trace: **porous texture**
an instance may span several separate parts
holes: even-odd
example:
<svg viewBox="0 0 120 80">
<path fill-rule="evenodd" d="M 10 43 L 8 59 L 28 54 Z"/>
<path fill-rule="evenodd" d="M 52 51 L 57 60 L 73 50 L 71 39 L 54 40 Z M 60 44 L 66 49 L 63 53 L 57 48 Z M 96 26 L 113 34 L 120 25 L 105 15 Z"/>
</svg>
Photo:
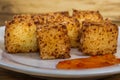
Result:
<svg viewBox="0 0 120 80">
<path fill-rule="evenodd" d="M 64 17 L 64 21 L 63 19 L 64 22 L 62 23 L 67 23 L 64 25 L 66 25 L 68 33 L 68 35 L 70 39 L 71 47 L 74 48 L 78 47 L 79 39 L 79 31 L 81 28 L 78 20 L 74 18 L 70 17 Z"/>
<path fill-rule="evenodd" d="M 21 53 L 30 52 L 36 52 L 38 50 L 37 43 L 36 38 L 37 40 L 36 35 L 36 26 L 31 18 L 31 15 L 16 15 L 13 20 L 9 21 L 6 23 L 5 32 L 5 48 L 7 52 L 12 53 L 18 53 L 23 52 Z"/>
<path fill-rule="evenodd" d="M 88 22 L 83 22 L 83 26 L 80 33 L 80 42 L 79 49 L 82 53 L 90 55 L 96 55 L 111 54 L 116 53 L 117 47 L 118 30 L 118 29 L 117 25 L 114 24 L 107 20 L 105 21 L 101 22 L 103 23 Z"/>
<path fill-rule="evenodd" d="M 40 52 L 40 55 L 41 59 L 60 59 L 69 58 L 70 56 L 70 43 L 69 38 L 67 34 L 67 30 L 65 25 L 61 24 L 54 23 L 56 24 L 49 24 L 41 25 L 37 26 L 37 34 L 38 44 Z"/>
</svg>

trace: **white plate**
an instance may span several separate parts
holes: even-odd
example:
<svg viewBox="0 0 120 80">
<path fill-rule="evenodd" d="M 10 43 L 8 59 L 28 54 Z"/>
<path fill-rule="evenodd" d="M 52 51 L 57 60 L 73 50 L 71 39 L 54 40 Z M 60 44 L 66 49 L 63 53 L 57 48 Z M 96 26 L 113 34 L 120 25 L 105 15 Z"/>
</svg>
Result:
<svg viewBox="0 0 120 80">
<path fill-rule="evenodd" d="M 47 77 L 65 78 L 81 78 L 98 77 L 104 76 L 120 73 L 120 65 L 115 65 L 107 67 L 91 69 L 74 70 L 59 70 L 55 68 L 56 64 L 60 61 L 64 59 L 50 60 L 42 60 L 39 58 L 39 54 L 38 53 L 22 54 L 24 53 L 18 54 L 9 54 L 5 52 L 4 45 L 4 31 L 5 27 L 1 27 L 0 30 L 0 67 L 11 70 L 27 74 L 31 75 Z M 72 59 L 75 58 L 81 57 L 85 57 L 85 56 L 81 54 L 81 53 L 76 50 L 78 49 L 72 49 L 71 52 Z M 119 35 L 118 45 L 117 54 L 116 52 L 117 57 L 120 57 L 120 37 Z"/>
</svg>

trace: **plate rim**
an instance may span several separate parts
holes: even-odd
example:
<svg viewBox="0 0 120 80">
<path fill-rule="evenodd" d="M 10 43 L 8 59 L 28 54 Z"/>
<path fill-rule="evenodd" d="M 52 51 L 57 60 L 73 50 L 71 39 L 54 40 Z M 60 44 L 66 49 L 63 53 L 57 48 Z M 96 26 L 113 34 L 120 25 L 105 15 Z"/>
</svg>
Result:
<svg viewBox="0 0 120 80">
<path fill-rule="evenodd" d="M 27 67 L 29 68 L 24 69 L 25 65 L 20 65 L 23 66 L 23 67 L 17 66 L 13 65 L 15 66 L 9 65 L 9 64 L 4 62 L 4 61 L 1 60 L 3 59 L 0 59 L 0 67 L 10 70 L 18 72 L 27 74 L 32 75 L 42 76 L 47 77 L 54 77 L 69 78 L 81 78 L 86 77 L 99 76 L 108 75 L 120 73 L 120 68 L 119 70 L 120 66 L 120 65 L 114 65 L 114 67 L 113 68 L 115 69 L 112 69 L 109 71 L 104 71 L 102 72 L 98 70 L 101 70 L 106 68 L 105 67 L 103 68 L 94 69 L 80 70 L 62 70 L 54 69 L 56 70 L 49 69 L 45 70 L 47 69 L 42 69 L 38 68 L 40 69 L 37 68 L 37 69 L 33 67 L 26 66 Z M 1 26 L 0 29 L 1 31 L 2 28 L 5 29 L 5 26 Z M 86 73 L 89 71 L 93 71 L 90 73 Z M 106 69 L 110 70 L 108 68 L 107 66 Z M 94 71 L 97 70 L 99 71 L 98 72 Z M 119 28 L 120 30 L 120 27 Z M 1 57 L 1 54 L 0 56 Z M 73 74 L 74 73 L 76 74 Z"/>
<path fill-rule="evenodd" d="M 120 69 L 119 68 L 120 66 L 116 65 L 118 66 L 114 65 L 115 67 L 114 68 L 110 70 L 110 69 L 107 70 L 102 72 L 101 70 L 106 68 L 105 67 L 103 68 L 99 68 L 99 69 L 97 72 L 96 69 L 91 69 L 84 71 L 86 70 L 57 70 L 45 69 L 35 68 L 27 66 L 22 65 L 20 66 L 9 65 L 9 63 L 1 62 L 0 63 L 0 67 L 10 70 L 17 72 L 24 73 L 26 74 L 38 76 L 51 77 L 66 78 L 82 78 L 86 77 L 101 76 L 110 75 L 120 73 Z M 86 72 L 91 71 L 93 71 L 91 72 L 93 73 L 88 73 Z M 107 66 L 106 69 L 108 68 Z M 91 70 L 96 70 L 94 71 Z M 77 74 L 72 74 L 75 73 Z M 24 67 L 21 67 L 22 66 Z"/>
</svg>

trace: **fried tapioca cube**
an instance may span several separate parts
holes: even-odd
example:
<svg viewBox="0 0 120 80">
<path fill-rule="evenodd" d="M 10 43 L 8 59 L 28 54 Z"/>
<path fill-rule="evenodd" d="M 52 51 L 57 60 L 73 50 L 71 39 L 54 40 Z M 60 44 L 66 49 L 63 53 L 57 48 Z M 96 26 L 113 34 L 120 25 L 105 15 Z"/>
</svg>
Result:
<svg viewBox="0 0 120 80">
<path fill-rule="evenodd" d="M 36 52 L 38 49 L 37 45 L 37 41 L 35 40 L 37 40 L 36 35 L 36 26 L 31 18 L 31 15 L 16 15 L 18 16 L 14 17 L 14 19 L 6 23 L 5 32 L 5 48 L 7 52 L 14 53 L 18 53 L 23 52 L 21 53 L 30 52 Z"/>
<path fill-rule="evenodd" d="M 37 26 L 37 34 L 38 44 L 40 52 L 40 55 L 41 59 L 58 59 L 69 58 L 70 56 L 70 42 L 69 38 L 67 34 L 67 30 L 65 25 L 63 24 L 59 24 L 55 23 L 53 24 L 49 24 L 41 25 Z"/>
<path fill-rule="evenodd" d="M 100 23 L 90 22 L 83 22 L 83 26 L 80 33 L 80 41 L 79 50 L 85 54 L 92 55 L 99 55 L 108 54 L 112 54 L 116 53 L 117 47 L 118 31 L 118 26 L 114 24 L 107 20 Z"/>
</svg>

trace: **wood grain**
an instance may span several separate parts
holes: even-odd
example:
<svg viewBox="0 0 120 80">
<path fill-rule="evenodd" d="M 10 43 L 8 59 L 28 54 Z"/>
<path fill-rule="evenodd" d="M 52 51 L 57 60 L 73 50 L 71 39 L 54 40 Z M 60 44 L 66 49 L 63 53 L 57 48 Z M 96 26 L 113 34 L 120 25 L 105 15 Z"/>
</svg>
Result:
<svg viewBox="0 0 120 80">
<path fill-rule="evenodd" d="M 118 0 L 97 0 L 99 1 L 93 0 L 49 0 L 51 1 L 47 0 L 31 0 L 27 1 L 21 0 L 0 0 L 0 12 L 3 13 L 34 13 L 49 12 L 54 11 L 69 10 L 74 9 L 72 8 L 79 9 L 95 10 L 97 10 L 101 11 L 102 14 L 106 16 L 120 16 L 120 10 L 119 5 L 120 7 L 120 1 Z"/>
<path fill-rule="evenodd" d="M 0 25 L 4 25 L 3 22 L 8 19 L 8 20 L 10 19 L 12 15 L 11 14 L 29 13 L 43 13 L 47 12 L 60 11 L 68 10 L 69 11 L 73 9 L 91 10 L 99 10 L 101 13 L 105 18 L 109 18 L 113 20 L 114 21 L 120 21 L 120 0 L 96 0 L 98 1 L 94 0 L 49 0 L 51 1 L 47 0 L 31 0 L 27 1 L 21 0 L 0 0 Z"/>
</svg>

